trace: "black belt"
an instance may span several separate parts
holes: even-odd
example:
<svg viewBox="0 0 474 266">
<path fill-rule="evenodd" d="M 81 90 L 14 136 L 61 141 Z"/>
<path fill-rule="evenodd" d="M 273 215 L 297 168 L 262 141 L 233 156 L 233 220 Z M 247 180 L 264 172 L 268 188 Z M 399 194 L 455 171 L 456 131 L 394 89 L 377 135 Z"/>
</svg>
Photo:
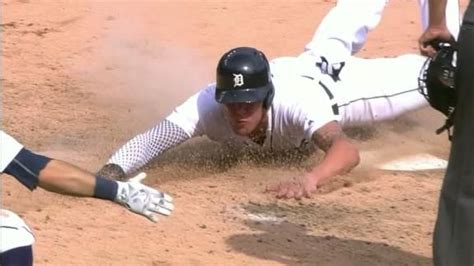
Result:
<svg viewBox="0 0 474 266">
<path fill-rule="evenodd" d="M 321 81 L 319 81 L 318 84 L 323 88 L 327 95 L 331 102 L 332 101 L 334 100 L 334 96 L 333 94 L 325 84 Z M 333 110 L 334 115 L 339 115 L 339 108 L 337 103 L 335 103 L 331 106 L 332 108 L 332 112 Z M 302 76 L 302 77 L 307 78 L 313 80 L 314 80 L 314 77 L 303 75 Z"/>
</svg>

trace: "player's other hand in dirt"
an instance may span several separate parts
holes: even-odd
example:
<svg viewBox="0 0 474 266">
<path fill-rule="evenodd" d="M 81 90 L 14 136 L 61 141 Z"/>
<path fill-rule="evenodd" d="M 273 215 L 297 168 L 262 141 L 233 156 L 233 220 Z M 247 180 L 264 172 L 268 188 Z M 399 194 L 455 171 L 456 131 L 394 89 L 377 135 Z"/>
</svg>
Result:
<svg viewBox="0 0 474 266">
<path fill-rule="evenodd" d="M 291 180 L 280 182 L 279 184 L 266 188 L 265 192 L 269 192 L 275 194 L 277 198 L 282 199 L 293 199 L 300 200 L 304 197 L 309 199 L 314 191 L 315 192 L 317 189 L 318 180 L 310 175 L 305 175 L 305 176 L 294 178 Z"/>
<path fill-rule="evenodd" d="M 113 180 L 124 181 L 127 179 L 125 171 L 118 165 L 116 164 L 111 163 L 104 165 L 97 173 L 97 175 Z"/>
<path fill-rule="evenodd" d="M 115 200 L 118 203 L 124 206 L 133 212 L 144 216 L 154 222 L 158 220 L 156 214 L 160 214 L 166 216 L 170 215 L 174 208 L 172 201 L 172 197 L 167 194 L 145 185 L 140 182 L 147 177 L 143 172 L 125 182 L 117 181 L 118 185 L 117 194 Z"/>
</svg>

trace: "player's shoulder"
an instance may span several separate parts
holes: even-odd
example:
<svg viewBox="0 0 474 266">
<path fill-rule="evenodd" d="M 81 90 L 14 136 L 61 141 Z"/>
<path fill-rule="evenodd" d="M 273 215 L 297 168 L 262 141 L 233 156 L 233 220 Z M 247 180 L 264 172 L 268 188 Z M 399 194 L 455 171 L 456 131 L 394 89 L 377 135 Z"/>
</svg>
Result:
<svg viewBox="0 0 474 266">
<path fill-rule="evenodd" d="M 275 92 L 275 96 L 273 104 L 274 110 L 284 116 L 292 116 L 304 114 L 320 114 L 327 113 L 331 108 L 332 103 L 330 98 L 320 83 L 320 79 L 310 78 L 312 77 L 297 76 L 299 77 L 283 78 L 274 78 Z"/>
<path fill-rule="evenodd" d="M 201 89 L 200 92 L 213 97 L 215 93 L 216 85 L 216 83 L 214 82 L 212 83 L 210 83 L 204 86 L 205 87 Z"/>
<path fill-rule="evenodd" d="M 215 95 L 216 85 L 215 83 L 211 83 L 209 84 L 208 84 L 202 89 L 196 94 L 198 106 L 201 108 L 210 109 L 212 109 L 218 106 L 218 104 L 215 100 Z"/>
<path fill-rule="evenodd" d="M 218 107 L 218 103 L 214 100 L 215 90 L 215 82 L 207 85 L 195 93 L 187 99 L 180 105 L 175 108 L 174 113 L 186 115 L 203 116 L 208 113 L 215 111 Z"/>
<path fill-rule="evenodd" d="M 191 104 L 195 106 L 196 102 L 200 105 L 207 106 L 205 105 L 210 105 L 214 102 L 215 88 L 215 83 L 210 83 L 205 86 L 187 98 L 187 100 L 183 103 L 186 104 Z"/>
</svg>

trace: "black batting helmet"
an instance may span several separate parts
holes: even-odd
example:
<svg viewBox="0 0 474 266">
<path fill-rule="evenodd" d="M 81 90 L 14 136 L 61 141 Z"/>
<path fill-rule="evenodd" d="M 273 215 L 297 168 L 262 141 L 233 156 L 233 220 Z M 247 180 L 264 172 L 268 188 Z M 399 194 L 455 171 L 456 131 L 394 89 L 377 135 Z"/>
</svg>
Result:
<svg viewBox="0 0 474 266">
<path fill-rule="evenodd" d="M 217 67 L 215 100 L 220 103 L 242 103 L 263 102 L 264 108 L 269 108 L 272 102 L 274 94 L 274 87 L 271 78 L 270 69 L 268 61 L 263 53 L 255 48 L 245 47 L 238 47 L 226 52 L 221 58 Z"/>
</svg>

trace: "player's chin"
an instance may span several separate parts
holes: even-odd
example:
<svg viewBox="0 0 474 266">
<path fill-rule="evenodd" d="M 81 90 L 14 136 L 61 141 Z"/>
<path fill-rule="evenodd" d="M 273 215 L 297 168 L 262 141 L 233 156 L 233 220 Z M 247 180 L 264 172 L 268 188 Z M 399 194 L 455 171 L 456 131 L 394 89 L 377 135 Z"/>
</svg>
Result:
<svg viewBox="0 0 474 266">
<path fill-rule="evenodd" d="M 233 127 L 233 130 L 235 134 L 241 136 L 245 137 L 250 135 L 252 131 L 252 128 L 250 126 L 246 125 L 237 125 Z"/>
</svg>

